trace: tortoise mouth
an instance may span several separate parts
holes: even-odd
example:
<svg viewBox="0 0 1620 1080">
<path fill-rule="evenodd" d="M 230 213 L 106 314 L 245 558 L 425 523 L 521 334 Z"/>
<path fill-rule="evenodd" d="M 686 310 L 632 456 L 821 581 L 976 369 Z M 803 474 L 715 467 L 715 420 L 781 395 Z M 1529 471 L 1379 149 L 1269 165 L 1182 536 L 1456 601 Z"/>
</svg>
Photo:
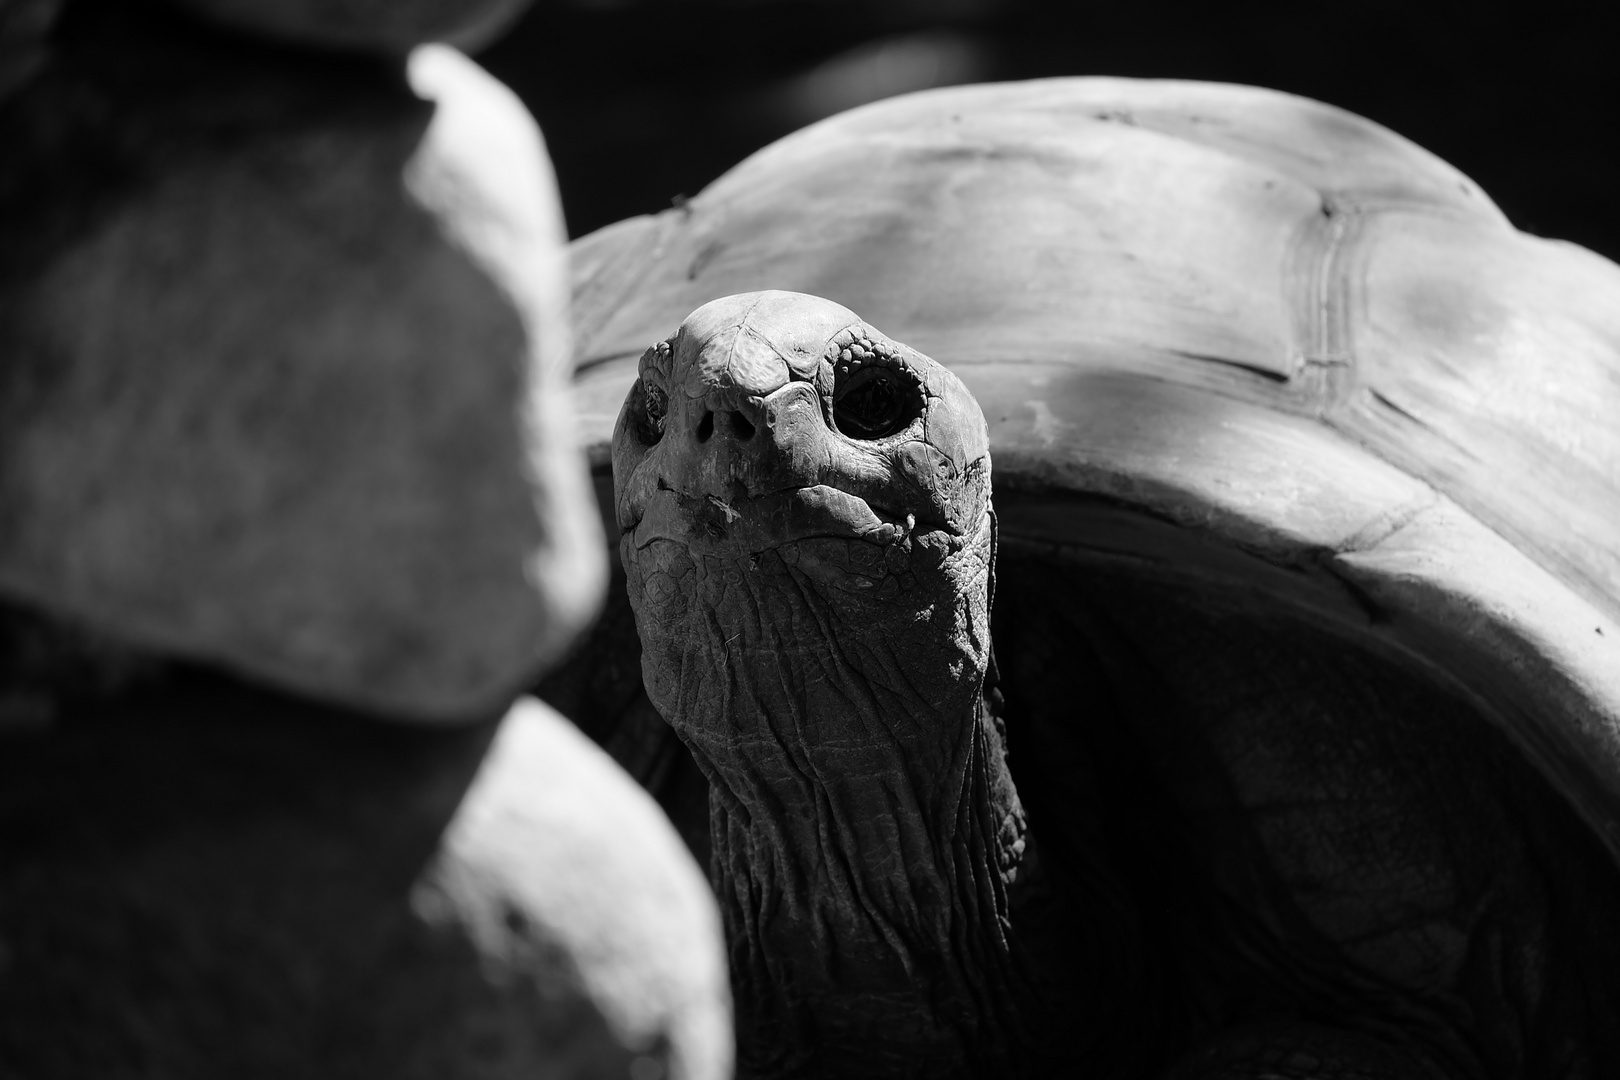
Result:
<svg viewBox="0 0 1620 1080">
<path fill-rule="evenodd" d="M 768 550 L 799 541 L 818 538 L 853 539 L 886 546 L 900 542 L 913 533 L 915 517 L 871 504 L 859 497 L 825 484 L 812 485 L 764 495 L 725 500 L 716 495 L 691 495 L 662 485 L 646 502 L 636 523 L 622 532 L 638 551 L 659 540 L 672 540 L 702 552 L 743 554 Z"/>
</svg>

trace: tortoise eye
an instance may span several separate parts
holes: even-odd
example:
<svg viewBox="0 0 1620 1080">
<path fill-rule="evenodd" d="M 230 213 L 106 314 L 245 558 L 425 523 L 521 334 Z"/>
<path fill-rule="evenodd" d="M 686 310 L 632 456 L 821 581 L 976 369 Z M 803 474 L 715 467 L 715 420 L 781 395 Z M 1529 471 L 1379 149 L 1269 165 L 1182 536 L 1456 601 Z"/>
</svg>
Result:
<svg viewBox="0 0 1620 1080">
<path fill-rule="evenodd" d="M 833 406 L 834 421 L 839 431 L 853 438 L 868 440 L 881 439 L 903 430 L 918 413 L 918 404 L 915 390 L 900 372 L 884 367 L 868 367 L 852 374 L 836 394 Z"/>
<path fill-rule="evenodd" d="M 648 379 L 642 379 L 640 383 L 642 402 L 642 409 L 645 419 L 643 426 L 644 440 L 649 444 L 658 442 L 663 435 L 668 407 L 668 399 L 666 391 L 656 383 Z"/>
</svg>

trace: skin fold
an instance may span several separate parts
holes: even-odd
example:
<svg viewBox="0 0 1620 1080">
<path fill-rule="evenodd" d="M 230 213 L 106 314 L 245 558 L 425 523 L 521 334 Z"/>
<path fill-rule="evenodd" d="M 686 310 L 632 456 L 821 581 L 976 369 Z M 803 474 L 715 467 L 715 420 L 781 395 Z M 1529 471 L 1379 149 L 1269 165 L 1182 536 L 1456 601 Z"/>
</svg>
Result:
<svg viewBox="0 0 1620 1080">
<path fill-rule="evenodd" d="M 794 1071 L 820 1051 L 819 1068 L 870 1068 L 870 1047 L 890 1046 L 894 1073 L 909 1073 L 920 1059 L 943 1071 L 965 1055 L 1012 1044 L 1029 986 L 1009 925 L 1009 893 L 1022 854 L 1024 823 L 995 728 L 983 722 L 981 686 L 989 660 L 988 593 L 992 546 L 984 424 L 960 384 L 919 354 L 891 344 L 835 304 L 804 309 L 792 294 L 767 295 L 704 308 L 671 342 L 648 350 L 637 394 L 667 403 L 657 443 L 632 407 L 615 439 L 627 466 L 619 512 L 651 699 L 677 727 L 711 782 L 711 835 L 734 966 L 761 992 L 742 1004 L 745 1022 L 775 1057 L 757 1067 Z M 821 420 L 837 378 L 825 354 L 830 342 L 916 382 L 904 429 L 883 440 L 844 439 Z M 773 307 L 793 320 L 784 355 L 748 328 Z M 885 856 L 877 861 L 867 823 L 877 827 Z"/>
</svg>

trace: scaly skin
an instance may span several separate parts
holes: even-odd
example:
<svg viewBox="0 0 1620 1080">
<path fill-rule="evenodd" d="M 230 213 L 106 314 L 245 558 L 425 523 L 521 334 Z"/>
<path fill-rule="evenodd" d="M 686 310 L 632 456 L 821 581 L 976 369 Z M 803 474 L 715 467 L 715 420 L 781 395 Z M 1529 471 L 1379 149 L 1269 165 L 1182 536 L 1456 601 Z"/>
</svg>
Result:
<svg viewBox="0 0 1620 1080">
<path fill-rule="evenodd" d="M 886 339 L 838 306 L 781 293 L 712 303 L 691 317 L 671 341 L 650 349 L 615 437 L 621 545 L 644 649 L 643 667 L 650 698 L 686 740 L 710 781 L 714 869 L 732 944 L 744 1068 L 763 1073 L 951 1074 L 969 1060 L 1004 1067 L 1032 1002 L 1009 918 L 1009 894 L 1023 850 L 1023 815 L 1008 779 L 998 730 L 983 721 L 981 690 L 989 659 L 988 584 L 993 551 L 984 421 L 966 391 L 937 364 Z M 878 440 L 846 437 L 827 424 L 842 384 L 864 365 L 884 367 L 906 381 L 903 429 Z"/>
</svg>

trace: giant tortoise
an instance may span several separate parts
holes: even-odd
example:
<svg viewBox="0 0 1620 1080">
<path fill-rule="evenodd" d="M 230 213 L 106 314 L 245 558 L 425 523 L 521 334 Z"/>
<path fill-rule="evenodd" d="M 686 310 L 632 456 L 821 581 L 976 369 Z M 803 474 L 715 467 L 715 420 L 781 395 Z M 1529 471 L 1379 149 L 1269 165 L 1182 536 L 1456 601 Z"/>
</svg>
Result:
<svg viewBox="0 0 1620 1080">
<path fill-rule="evenodd" d="M 727 922 L 742 1075 L 1376 1078 L 1604 1077 L 1620 1067 L 1620 270 L 1579 247 L 1520 234 L 1467 178 L 1388 130 L 1335 109 L 1269 91 L 1189 83 L 1070 79 L 933 91 L 872 105 L 818 124 L 755 154 L 687 204 L 607 228 L 573 245 L 578 376 L 604 513 L 616 527 L 624 575 L 588 649 L 546 689 L 653 788 L 709 862 Z"/>
</svg>

